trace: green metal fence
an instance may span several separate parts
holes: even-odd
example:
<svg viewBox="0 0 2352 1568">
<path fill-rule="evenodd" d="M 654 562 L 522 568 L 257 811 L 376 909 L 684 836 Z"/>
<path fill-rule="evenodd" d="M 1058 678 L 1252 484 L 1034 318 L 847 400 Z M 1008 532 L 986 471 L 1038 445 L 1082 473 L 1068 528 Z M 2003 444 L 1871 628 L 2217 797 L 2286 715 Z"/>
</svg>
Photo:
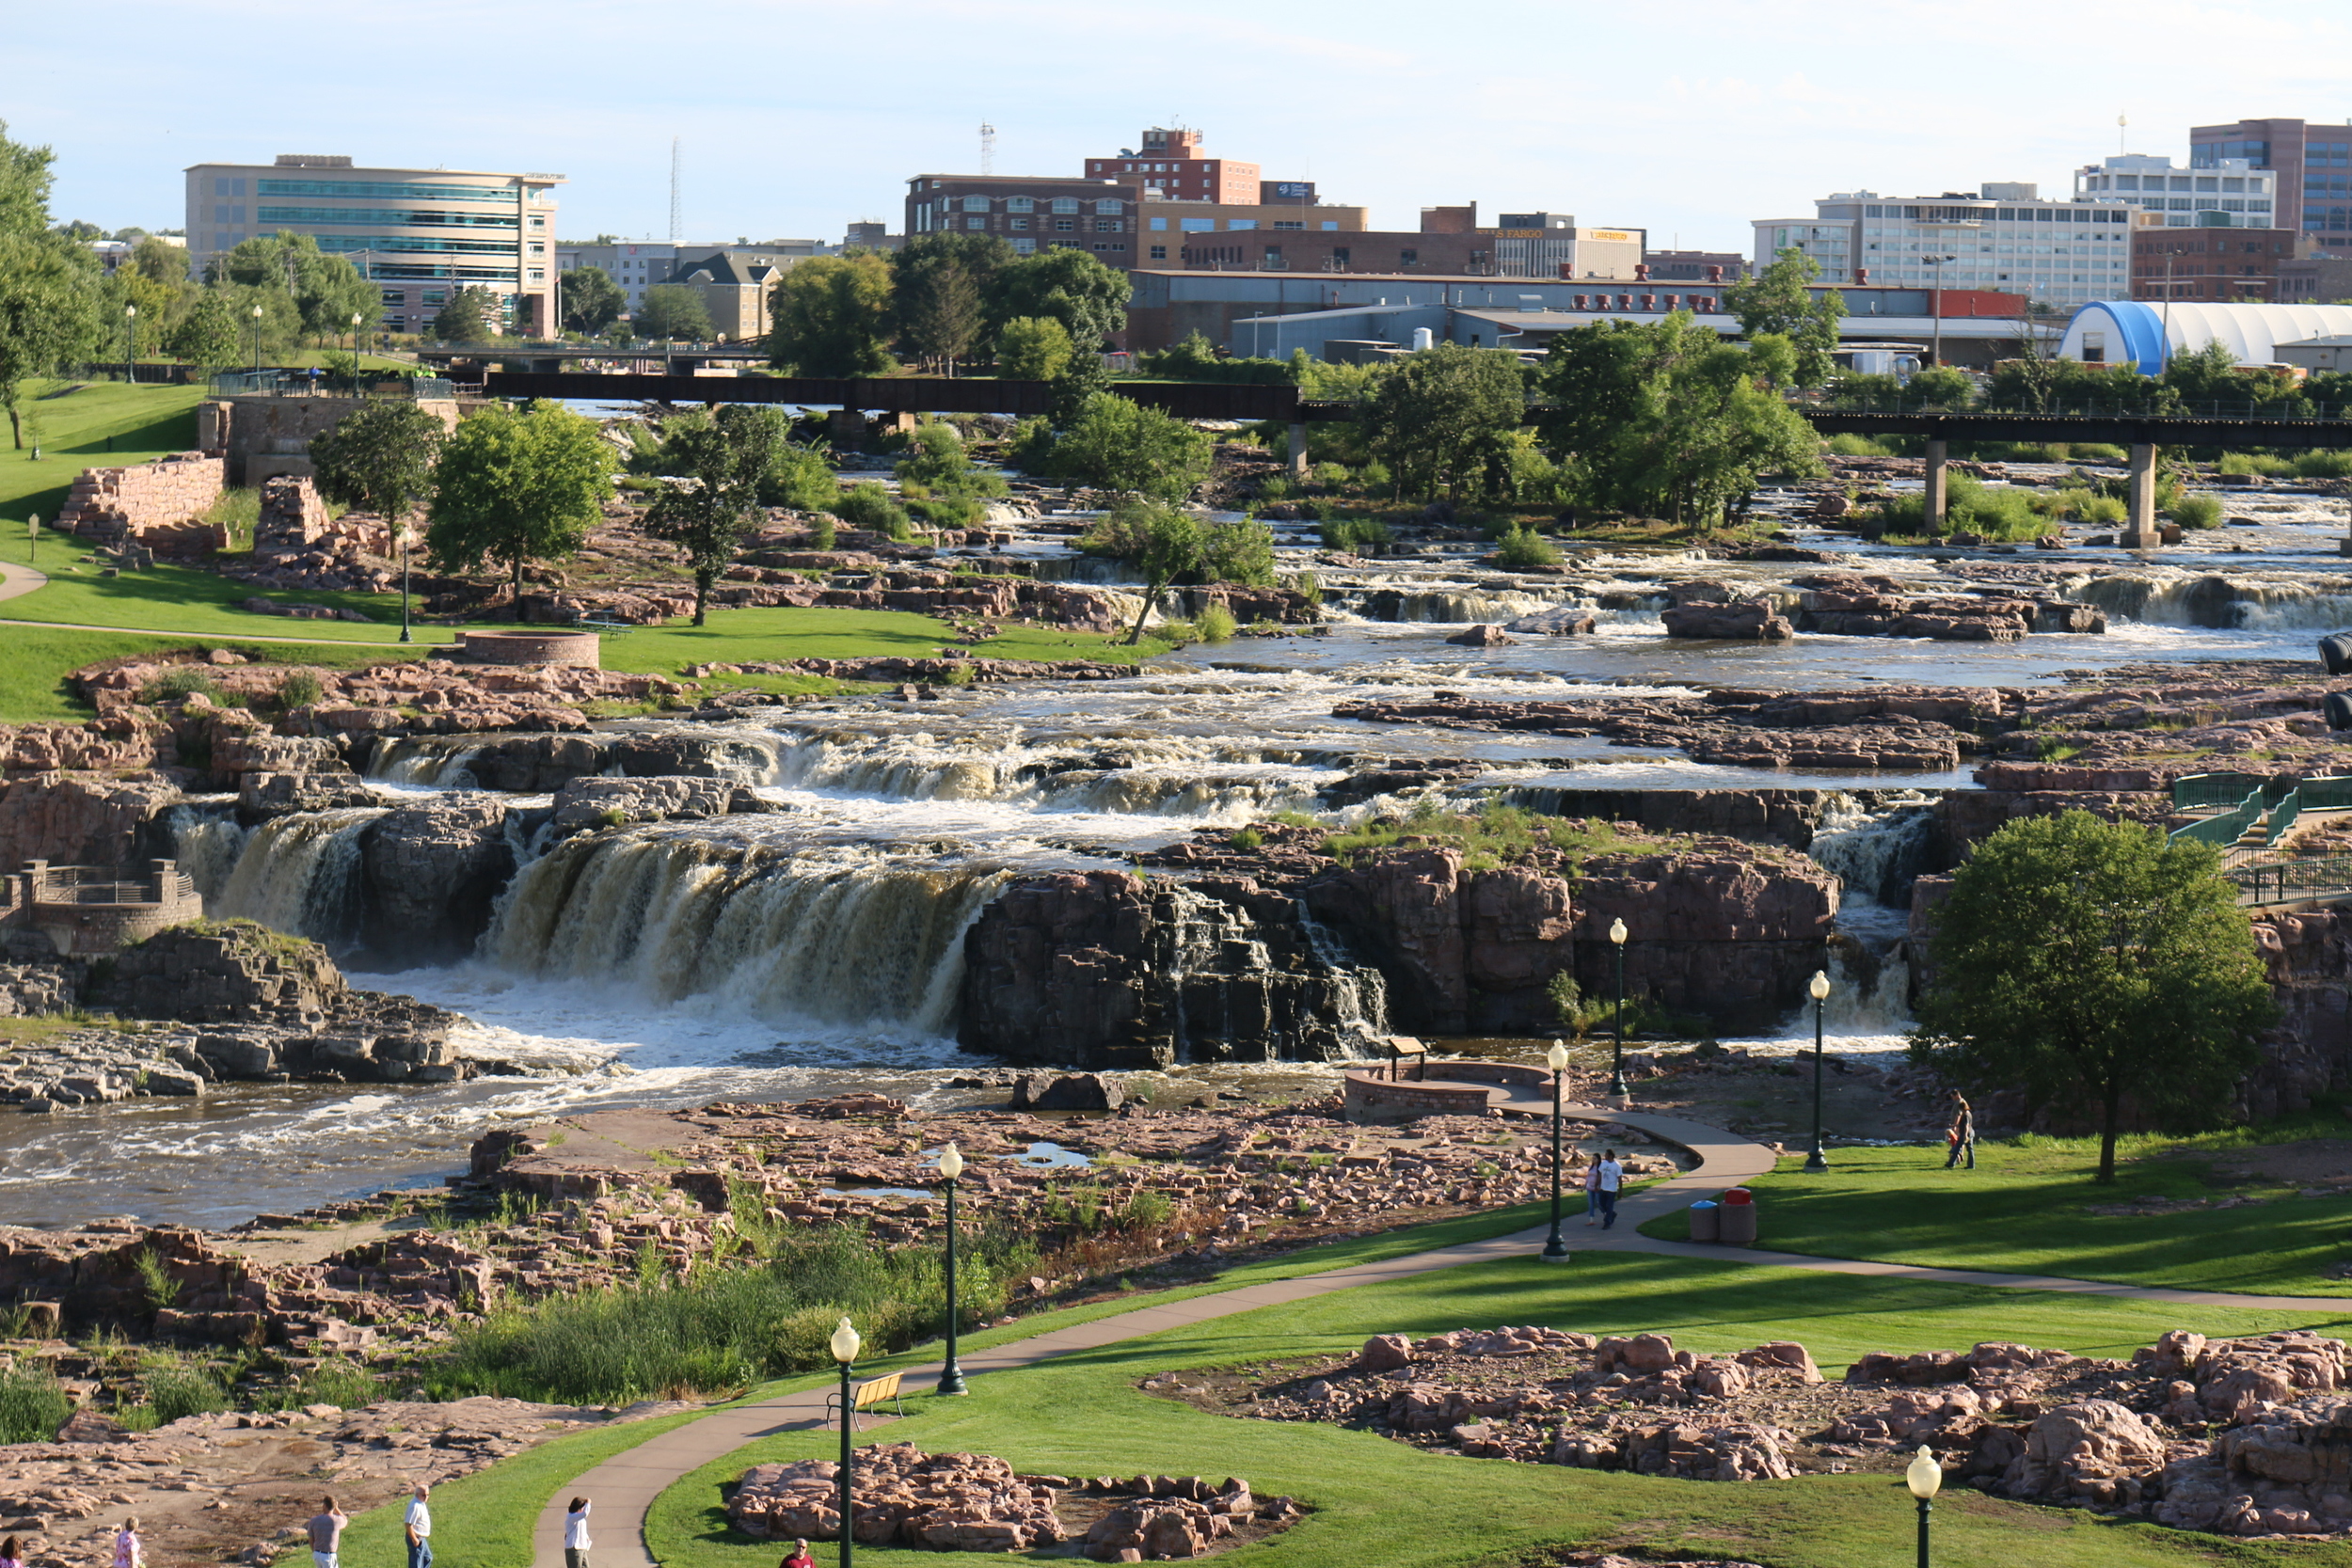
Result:
<svg viewBox="0 0 2352 1568">
<path fill-rule="evenodd" d="M 2273 782 L 2270 776 L 2233 772 L 2216 772 L 2184 776 L 2172 784 L 2173 808 L 2176 812 L 2235 808 L 2250 791 L 2264 789 Z M 2288 781 L 2279 781 L 2284 788 Z"/>
<path fill-rule="evenodd" d="M 2352 891 L 2352 853 L 2308 856 L 2239 865 L 2224 872 L 2241 889 L 2241 902 L 2252 905 L 2300 902 L 2328 894 Z"/>
<path fill-rule="evenodd" d="M 2169 836 L 2173 842 L 2189 841 L 2205 843 L 2225 849 L 2235 844 L 2263 814 L 2265 806 L 2263 790 L 2256 788 L 2247 793 L 2233 808 L 2174 831 Z"/>
<path fill-rule="evenodd" d="M 2265 843 L 2272 847 L 2281 845 L 2292 829 L 2303 805 L 2301 789 L 2291 791 L 2271 809 L 2265 831 Z"/>
</svg>

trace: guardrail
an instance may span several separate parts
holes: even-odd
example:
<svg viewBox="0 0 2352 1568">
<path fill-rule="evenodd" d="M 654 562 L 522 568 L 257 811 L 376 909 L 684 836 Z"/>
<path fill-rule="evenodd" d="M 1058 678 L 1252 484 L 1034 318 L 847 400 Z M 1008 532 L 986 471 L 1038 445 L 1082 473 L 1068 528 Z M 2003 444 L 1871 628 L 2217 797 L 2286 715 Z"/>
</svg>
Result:
<svg viewBox="0 0 2352 1568">
<path fill-rule="evenodd" d="M 2331 894 L 2352 894 L 2352 853 L 2338 853 L 2245 864 L 2228 869 L 2224 874 L 2240 888 L 2240 904 L 2251 906 L 2306 902 Z"/>
<path fill-rule="evenodd" d="M 2169 837 L 2172 842 L 2190 841 L 2207 843 L 2224 850 L 2234 845 L 2263 814 L 2265 806 L 2263 790 L 2257 788 L 2249 792 L 2234 808 L 2173 831 Z"/>
</svg>

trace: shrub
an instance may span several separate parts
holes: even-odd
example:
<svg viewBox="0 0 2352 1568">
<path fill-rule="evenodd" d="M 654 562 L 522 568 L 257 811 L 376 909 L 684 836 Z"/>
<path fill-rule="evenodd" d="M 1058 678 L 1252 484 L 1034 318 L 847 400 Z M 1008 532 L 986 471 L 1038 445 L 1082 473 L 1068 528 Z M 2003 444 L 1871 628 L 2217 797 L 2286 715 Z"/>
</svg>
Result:
<svg viewBox="0 0 2352 1568">
<path fill-rule="evenodd" d="M 204 514 L 204 520 L 226 531 L 229 550 L 237 551 L 250 550 L 258 521 L 260 502 L 258 486 L 225 489 Z"/>
<path fill-rule="evenodd" d="M 1522 527 L 1510 530 L 1502 536 L 1497 553 L 1498 562 L 1504 566 L 1522 568 L 1556 565 L 1562 558 L 1559 548 L 1532 529 Z"/>
<path fill-rule="evenodd" d="M 1334 488 L 1346 484 L 1350 476 L 1345 465 L 1335 462 L 1326 461 L 1313 466 L 1310 475 L 1314 483 L 1325 487 Z"/>
<path fill-rule="evenodd" d="M 2080 504 L 2078 514 L 2081 520 L 2090 524 L 2126 522 L 2129 516 L 2129 505 L 2122 499 L 2102 495 L 2087 497 Z"/>
<path fill-rule="evenodd" d="M 0 1372 L 0 1443 L 50 1442 L 56 1432 L 72 1415 L 73 1405 L 54 1376 L 46 1370 L 20 1365 Z"/>
<path fill-rule="evenodd" d="M 2221 501 L 2217 497 L 2199 495 L 2185 497 L 2171 508 L 2169 515 L 2172 520 L 2184 529 L 2196 530 L 2218 529 L 2223 523 L 2224 510 Z"/>
<path fill-rule="evenodd" d="M 1196 624 L 1201 640 L 1205 642 L 1219 643 L 1230 641 L 1237 631 L 1237 623 L 1229 609 L 1221 603 L 1213 603 L 1205 608 L 1197 618 Z"/>
<path fill-rule="evenodd" d="M 317 704 L 324 697 L 324 687 L 319 675 L 309 670 L 292 671 L 280 680 L 277 691 L 278 703 L 282 709 L 290 710 Z"/>
<path fill-rule="evenodd" d="M 2311 451 L 2298 454 L 2294 461 L 2295 471 L 2299 476 L 2309 478 L 2336 478 L 2352 477 L 2352 449 Z"/>
<path fill-rule="evenodd" d="M 1890 452 L 1881 443 L 1867 436 L 1847 433 L 1832 436 L 1827 442 L 1827 451 L 1836 455 L 1859 457 L 1888 456 Z"/>
<path fill-rule="evenodd" d="M 811 524 L 813 548 L 827 552 L 834 547 L 836 531 L 835 518 L 828 513 L 818 512 L 813 519 Z"/>
<path fill-rule="evenodd" d="M 218 693 L 218 687 L 207 670 L 195 666 L 180 666 L 167 672 L 141 693 L 142 700 L 150 703 L 183 699 L 198 695 L 215 698 Z"/>
<path fill-rule="evenodd" d="M 1359 481 L 1367 491 L 1376 492 L 1393 489 L 1393 473 L 1385 463 L 1376 458 L 1363 462 L 1358 471 Z"/>
<path fill-rule="evenodd" d="M 829 509 L 834 515 L 851 527 L 898 539 L 907 538 L 911 531 L 907 513 L 893 499 L 889 491 L 880 483 L 868 481 L 847 486 Z"/>
<path fill-rule="evenodd" d="M 2216 465 L 2217 473 L 2246 475 L 2259 474 L 2267 477 L 2277 477 L 2295 472 L 2296 467 L 2291 460 L 2265 453 L 2226 452 Z"/>
<path fill-rule="evenodd" d="M 143 1370 L 141 1380 L 159 1425 L 189 1416 L 216 1413 L 229 1408 L 225 1390 L 206 1369 L 182 1360 L 174 1355 L 152 1359 Z"/>
<path fill-rule="evenodd" d="M 300 1402 L 332 1404 L 347 1410 L 363 1407 L 375 1402 L 383 1392 L 377 1377 L 359 1364 L 341 1356 L 323 1360 L 301 1379 L 299 1386 Z"/>
<path fill-rule="evenodd" d="M 1326 547 L 1359 555 L 1378 555 L 1393 543 L 1393 535 L 1386 524 L 1375 518 L 1350 517 L 1337 517 L 1324 520 L 1317 531 Z"/>
<path fill-rule="evenodd" d="M 839 498 L 841 486 L 823 454 L 814 449 L 780 442 L 759 486 L 758 497 L 761 505 L 787 507 L 803 511 L 829 510 Z"/>
<path fill-rule="evenodd" d="M 1323 603 L 1323 594 L 1318 580 L 1313 573 L 1302 570 L 1295 576 L 1292 586 L 1310 608 L 1318 607 Z"/>
<path fill-rule="evenodd" d="M 161 1259 L 151 1247 L 146 1247 L 134 1254 L 133 1262 L 140 1277 L 142 1291 L 150 1307 L 157 1311 L 174 1306 L 182 1292 L 182 1283 L 170 1276 Z"/>
<path fill-rule="evenodd" d="M 1261 482 L 1259 488 L 1260 499 L 1268 501 L 1280 501 L 1288 499 L 1293 492 L 1289 479 L 1279 474 L 1268 477 Z"/>
</svg>

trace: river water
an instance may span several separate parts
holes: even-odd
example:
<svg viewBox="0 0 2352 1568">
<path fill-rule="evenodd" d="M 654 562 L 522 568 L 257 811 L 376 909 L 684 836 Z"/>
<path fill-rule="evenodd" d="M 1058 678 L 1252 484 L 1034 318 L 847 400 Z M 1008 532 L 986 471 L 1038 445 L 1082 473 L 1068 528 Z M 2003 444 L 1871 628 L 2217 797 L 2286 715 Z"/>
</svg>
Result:
<svg viewBox="0 0 2352 1568">
<path fill-rule="evenodd" d="M 1900 1048 L 1902 908 L 1932 793 L 1969 785 L 1968 772 L 1903 775 L 1736 768 L 1596 741 L 1334 720 L 1335 704 L 1449 692 L 1501 701 L 1677 694 L 1723 686 L 1831 687 L 1882 681 L 2026 686 L 2115 663 L 2311 657 L 2313 636 L 2352 621 L 2340 501 L 2280 496 L 2259 527 L 2224 529 L 2151 564 L 2109 551 L 2020 558 L 1994 551 L 1888 552 L 1821 535 L 1857 568 L 1931 583 L 1958 569 L 2062 560 L 2070 594 L 2108 610 L 2106 635 L 2038 636 L 2005 645 L 1807 636 L 1784 645 L 1672 642 L 1657 621 L 1665 582 L 1700 574 L 1786 595 L 1814 566 L 1595 557 L 1571 578 L 1511 577 L 1479 568 L 1469 549 L 1344 568 L 1315 564 L 1303 529 L 1284 537 L 1283 570 L 1314 569 L 1336 618 L 1327 635 L 1245 638 L 1158 663 L 1140 680 L 953 689 L 921 705 L 854 698 L 748 713 L 733 725 L 692 729 L 733 738 L 736 772 L 774 812 L 516 847 L 523 863 L 476 955 L 462 964 L 355 978 L 457 1009 L 475 1022 L 465 1041 L 536 1072 L 421 1090 L 229 1087 L 199 1106 L 167 1100 L 0 1122 L 0 1222 L 61 1226 L 108 1212 L 213 1225 L 392 1185 L 437 1182 L 486 1126 L 610 1105 L 788 1099 L 868 1087 L 932 1105 L 986 1098 L 947 1080 L 995 1065 L 960 1053 L 952 1041 L 962 933 L 996 885 L 1026 870 L 1115 864 L 1112 856 L 1290 810 L 1344 824 L 1411 801 L 1325 793 L 1369 760 L 1477 762 L 1486 772 L 1459 789 L 1796 787 L 1872 792 L 1832 800 L 1813 855 L 1847 880 L 1826 1026 L 1832 1049 L 1868 1054 Z M 180 849 L 212 908 L 342 945 L 357 929 L 357 846 L 367 822 L 405 797 L 475 786 L 463 736 L 389 748 L 374 781 L 385 808 L 345 808 L 239 830 L 218 799 L 179 814 Z M 1472 651 L 1444 641 L 1464 626 L 1564 605 L 1589 609 L 1597 633 Z M 1030 539 L 1016 551 L 1070 577 L 1104 578 L 1054 541 Z M 1757 1050 L 1810 1049 L 1813 1020 L 1800 1013 Z M 1218 1068 L 1224 1083 L 1279 1070 Z M 1281 1066 L 1285 1082 L 1326 1069 Z"/>
</svg>

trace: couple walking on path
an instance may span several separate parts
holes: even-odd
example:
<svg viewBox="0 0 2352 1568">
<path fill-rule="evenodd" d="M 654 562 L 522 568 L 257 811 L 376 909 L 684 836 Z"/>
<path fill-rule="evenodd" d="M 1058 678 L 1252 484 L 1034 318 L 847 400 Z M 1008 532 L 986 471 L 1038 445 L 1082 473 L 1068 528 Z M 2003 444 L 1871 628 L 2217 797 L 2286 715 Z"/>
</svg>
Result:
<svg viewBox="0 0 2352 1568">
<path fill-rule="evenodd" d="M 1618 1196 L 1623 1182 L 1624 1172 L 1614 1148 L 1605 1149 L 1600 1158 L 1590 1162 L 1585 1174 L 1585 1187 L 1588 1202 L 1586 1226 L 1593 1226 L 1597 1215 L 1602 1229 L 1614 1228 Z"/>
</svg>

